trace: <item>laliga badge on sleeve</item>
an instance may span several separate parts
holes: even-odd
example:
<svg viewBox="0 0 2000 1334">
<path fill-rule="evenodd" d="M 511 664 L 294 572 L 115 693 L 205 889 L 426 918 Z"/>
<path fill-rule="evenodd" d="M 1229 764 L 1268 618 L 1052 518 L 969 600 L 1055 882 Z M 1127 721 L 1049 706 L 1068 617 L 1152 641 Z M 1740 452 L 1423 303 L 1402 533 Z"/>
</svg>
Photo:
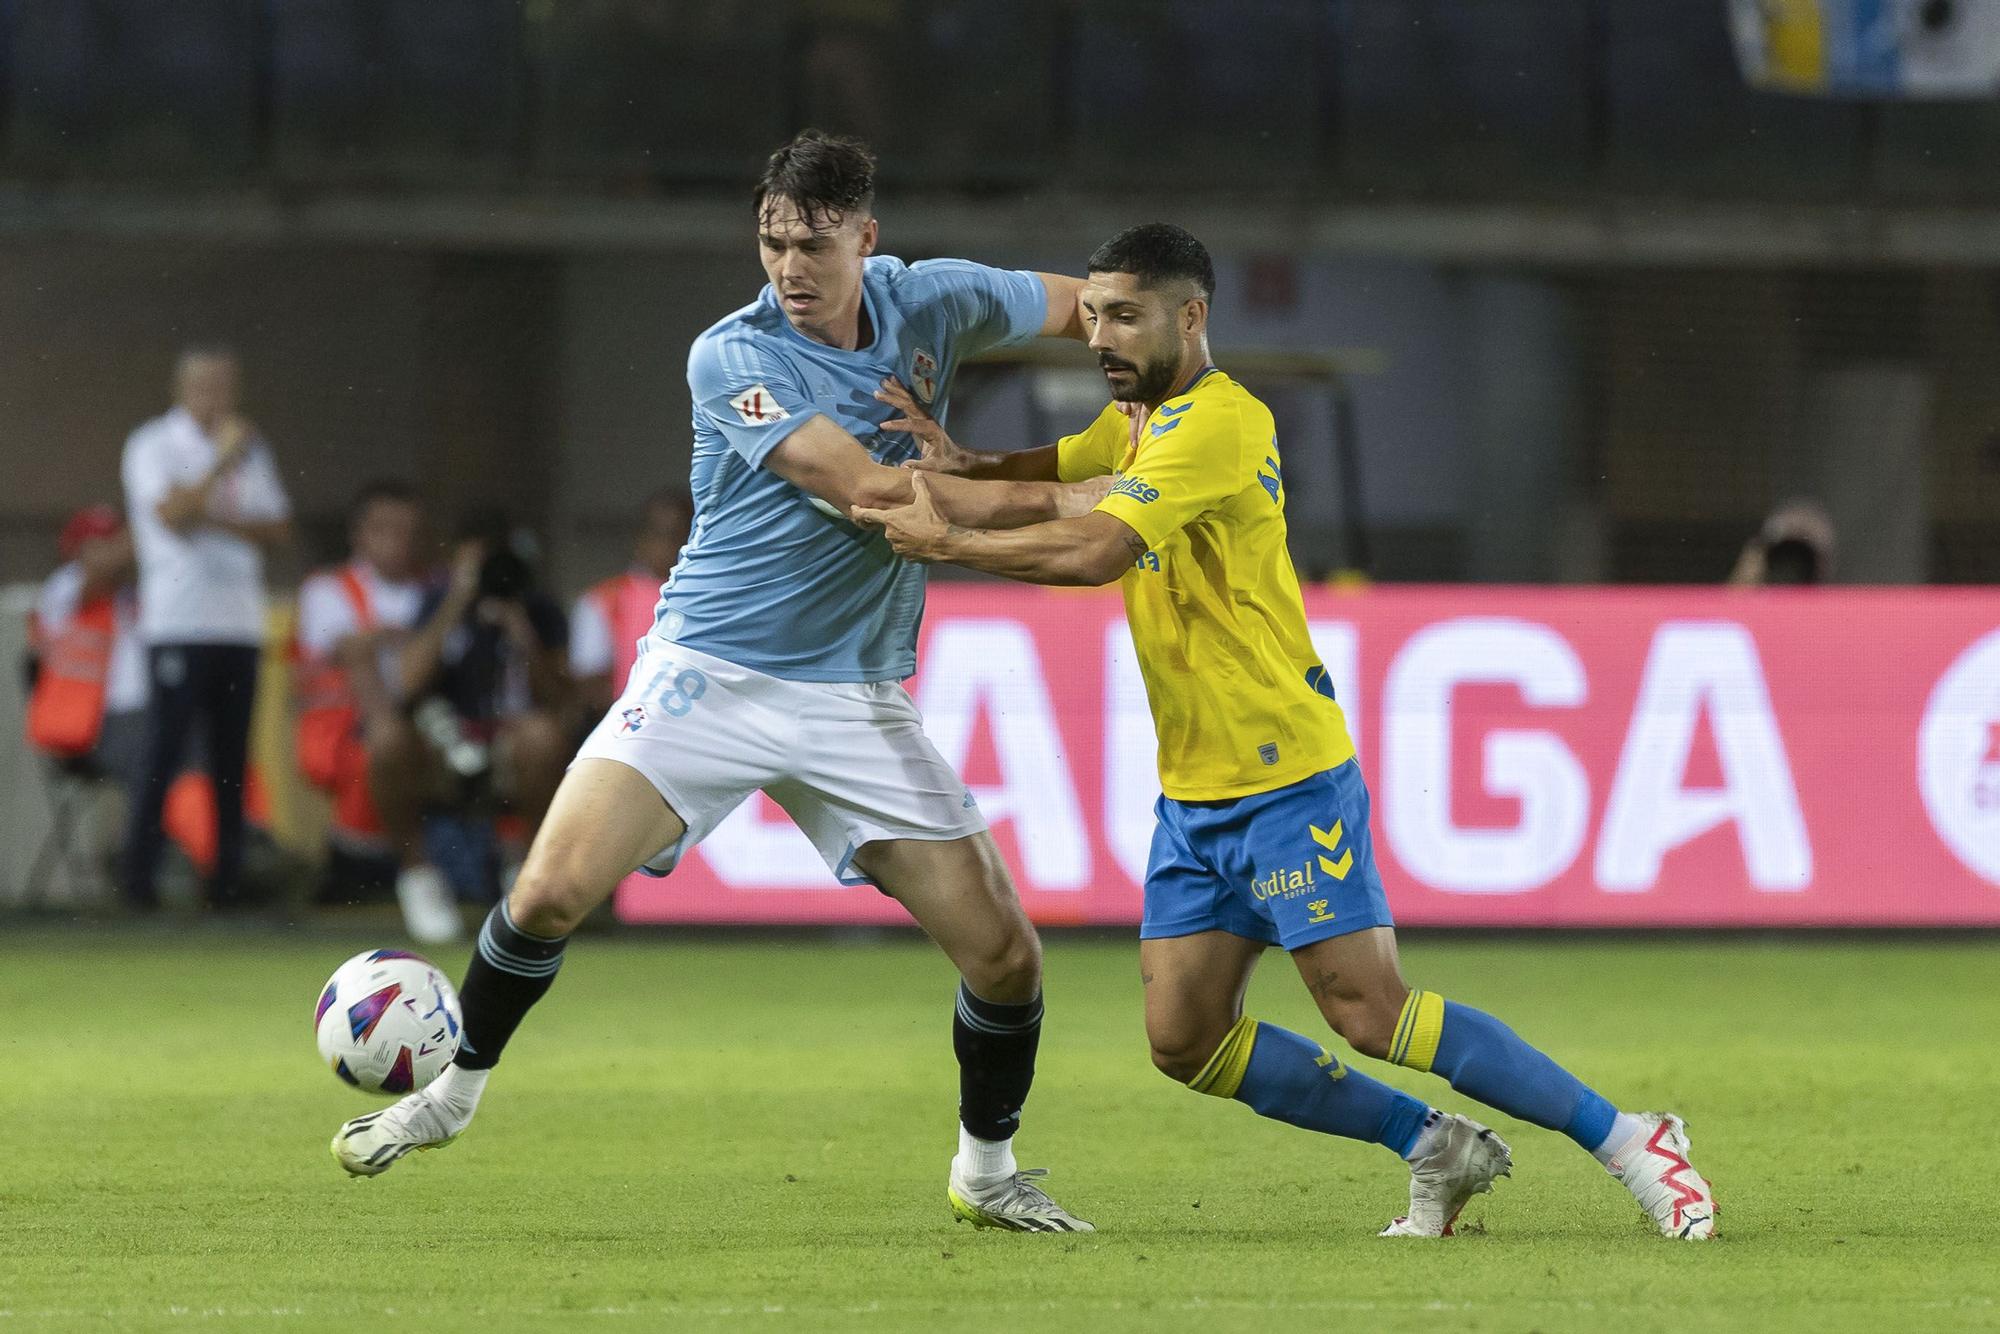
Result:
<svg viewBox="0 0 2000 1334">
<path fill-rule="evenodd" d="M 768 424 L 787 419 L 789 414 L 775 399 L 765 386 L 758 383 L 730 400 L 730 406 L 745 424 L 755 426 Z"/>
</svg>

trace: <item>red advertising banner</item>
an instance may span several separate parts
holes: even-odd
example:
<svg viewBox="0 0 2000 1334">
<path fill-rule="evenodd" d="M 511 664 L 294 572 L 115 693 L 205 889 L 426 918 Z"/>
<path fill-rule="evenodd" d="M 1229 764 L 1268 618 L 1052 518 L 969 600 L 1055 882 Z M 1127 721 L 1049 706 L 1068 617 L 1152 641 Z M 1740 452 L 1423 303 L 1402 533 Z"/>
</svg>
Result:
<svg viewBox="0 0 2000 1334">
<path fill-rule="evenodd" d="M 2000 590 L 1583 590 L 1426 587 L 1307 594 L 1312 632 L 1353 731 L 1373 797 L 1376 852 L 1397 920 L 1405 925 L 1587 926 L 2000 925 Z M 1045 924 L 1135 924 L 1158 789 L 1150 719 L 1117 594 L 936 582 L 931 590 L 918 676 L 908 684 L 935 743 L 971 785 L 1035 920 Z M 902 909 L 869 887 L 841 887 L 784 815 L 758 794 L 664 880 L 633 876 L 618 892 L 620 916 L 634 922 L 859 923 L 907 921 Z"/>
</svg>

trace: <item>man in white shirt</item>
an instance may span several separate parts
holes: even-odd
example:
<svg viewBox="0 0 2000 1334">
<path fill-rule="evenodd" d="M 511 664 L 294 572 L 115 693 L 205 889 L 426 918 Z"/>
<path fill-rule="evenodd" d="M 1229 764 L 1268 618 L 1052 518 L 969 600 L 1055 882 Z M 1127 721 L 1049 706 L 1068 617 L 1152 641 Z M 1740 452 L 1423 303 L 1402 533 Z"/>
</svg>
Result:
<svg viewBox="0 0 2000 1334">
<path fill-rule="evenodd" d="M 150 694 L 143 757 L 133 793 L 122 890 L 130 907 L 141 912 L 156 908 L 164 797 L 198 717 L 204 722 L 208 765 L 217 804 L 217 862 L 209 900 L 215 908 L 237 907 L 243 844 L 243 780 L 259 653 L 264 636 L 263 554 L 291 540 L 290 505 L 266 442 L 238 412 L 240 370 L 233 352 L 197 347 L 182 354 L 175 371 L 176 407 L 136 429 L 125 444 L 122 475 L 139 570 L 139 633 L 146 645 Z"/>
</svg>

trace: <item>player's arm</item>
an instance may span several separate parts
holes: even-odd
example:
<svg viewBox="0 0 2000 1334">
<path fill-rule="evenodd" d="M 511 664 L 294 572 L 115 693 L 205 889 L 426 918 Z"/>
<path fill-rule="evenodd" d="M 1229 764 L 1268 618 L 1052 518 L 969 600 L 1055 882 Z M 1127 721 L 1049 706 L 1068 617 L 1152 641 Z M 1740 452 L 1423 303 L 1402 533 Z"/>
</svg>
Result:
<svg viewBox="0 0 2000 1334">
<path fill-rule="evenodd" d="M 912 503 L 914 471 L 879 464 L 852 435 L 822 415 L 802 423 L 766 455 L 762 465 L 845 516 L 857 510 L 897 509 Z M 1067 487 L 1054 481 L 973 481 L 956 477 L 940 477 L 936 489 L 937 504 L 959 524 L 985 528 L 1013 528 L 1054 518 L 1064 512 Z"/>
<path fill-rule="evenodd" d="M 1190 406 L 1153 433 L 1115 487 L 1108 486 L 1093 512 L 1000 534 L 952 523 L 933 501 L 930 475 L 914 472 L 915 500 L 904 508 L 856 513 L 855 520 L 882 527 L 897 552 L 911 559 L 950 562 L 1024 581 L 1069 585 L 1102 585 L 1121 577 L 1143 554 L 1245 488 L 1244 430 L 1238 413 L 1225 407 Z M 1107 450 L 1115 444 L 1122 416 L 1113 406 L 1083 432 L 1061 441 L 1063 476 L 1086 477 L 1108 471 Z"/>
<path fill-rule="evenodd" d="M 1121 519 L 1101 509 L 999 532 L 950 521 L 938 507 L 934 492 L 938 479 L 914 472 L 912 501 L 902 508 L 858 510 L 854 515 L 856 522 L 883 528 L 900 556 L 926 562 L 946 562 L 1025 582 L 1066 586 L 1100 586 L 1117 581 L 1149 547 L 1147 540 Z M 960 483 L 977 488 L 995 483 Z"/>
<path fill-rule="evenodd" d="M 1036 272 L 1034 276 L 1042 283 L 1046 297 L 1046 315 L 1040 332 L 1043 337 L 1062 337 L 1087 342 L 1089 333 L 1084 324 L 1081 295 L 1086 284 L 1084 280 L 1064 275 Z"/>
</svg>

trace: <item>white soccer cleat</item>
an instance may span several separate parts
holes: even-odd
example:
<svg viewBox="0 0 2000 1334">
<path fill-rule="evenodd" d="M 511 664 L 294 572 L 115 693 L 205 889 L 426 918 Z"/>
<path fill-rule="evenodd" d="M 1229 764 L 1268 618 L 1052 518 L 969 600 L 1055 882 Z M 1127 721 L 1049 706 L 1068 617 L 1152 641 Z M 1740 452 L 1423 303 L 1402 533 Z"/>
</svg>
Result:
<svg viewBox="0 0 2000 1334">
<path fill-rule="evenodd" d="M 355 1176 L 373 1176 L 383 1173 L 409 1152 L 445 1147 L 469 1126 L 470 1116 L 456 1117 L 426 1090 L 406 1096 L 384 1110 L 357 1117 L 344 1123 L 331 1141 L 331 1151 L 344 1170 Z"/>
<path fill-rule="evenodd" d="M 426 944 L 448 943 L 460 939 L 464 933 L 464 923 L 448 880 L 436 867 L 424 863 L 403 868 L 397 876 L 395 888 L 407 931 L 414 940 Z"/>
<path fill-rule="evenodd" d="M 1474 1195 L 1491 1191 L 1495 1179 L 1511 1174 L 1511 1150 L 1493 1131 L 1465 1117 L 1450 1114 L 1440 1128 L 1443 1137 L 1435 1151 L 1411 1163 L 1411 1203 L 1408 1215 L 1395 1219 L 1378 1235 L 1386 1237 L 1449 1237 L 1459 1213 Z"/>
<path fill-rule="evenodd" d="M 948 1186 L 948 1198 L 955 1217 L 976 1227 L 1031 1232 L 1094 1232 L 1094 1226 L 1062 1209 L 1036 1183 L 1047 1174 L 1047 1169 L 1033 1169 L 1015 1173 L 979 1190 L 964 1184 L 954 1172 Z"/>
<path fill-rule="evenodd" d="M 1682 1119 L 1672 1114 L 1639 1113 L 1644 1126 L 1616 1150 L 1606 1168 L 1627 1188 L 1665 1236 L 1683 1240 L 1706 1240 L 1714 1237 L 1717 1208 L 1710 1183 L 1695 1170 L 1689 1159 L 1690 1145 Z"/>
</svg>

